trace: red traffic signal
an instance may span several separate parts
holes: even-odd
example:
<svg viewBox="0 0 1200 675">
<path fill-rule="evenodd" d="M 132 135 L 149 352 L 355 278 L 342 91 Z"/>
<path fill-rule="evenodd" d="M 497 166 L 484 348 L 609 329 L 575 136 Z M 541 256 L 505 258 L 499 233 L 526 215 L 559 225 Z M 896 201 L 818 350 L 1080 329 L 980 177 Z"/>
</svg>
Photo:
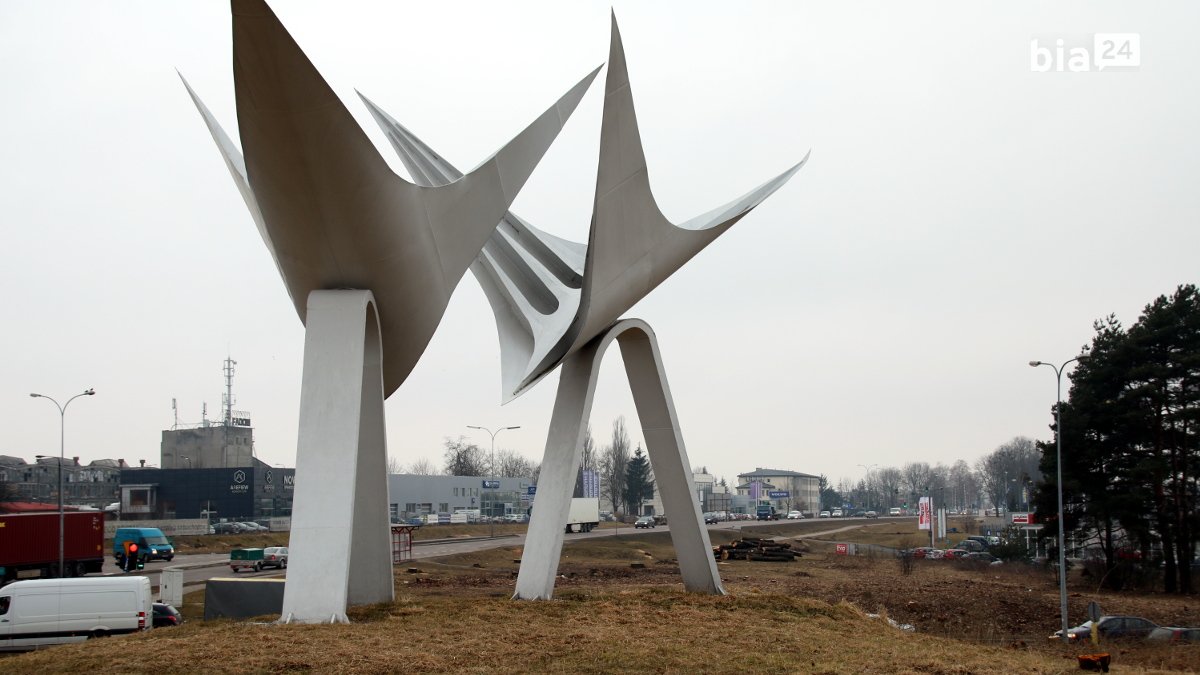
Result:
<svg viewBox="0 0 1200 675">
<path fill-rule="evenodd" d="M 138 550 L 138 545 L 132 542 L 129 546 L 129 552 L 132 553 L 136 553 Z"/>
</svg>

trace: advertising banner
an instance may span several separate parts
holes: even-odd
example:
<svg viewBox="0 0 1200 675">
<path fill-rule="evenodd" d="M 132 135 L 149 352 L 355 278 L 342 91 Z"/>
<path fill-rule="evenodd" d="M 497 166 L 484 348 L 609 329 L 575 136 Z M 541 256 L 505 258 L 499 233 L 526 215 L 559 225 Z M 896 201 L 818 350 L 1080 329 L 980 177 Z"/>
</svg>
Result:
<svg viewBox="0 0 1200 675">
<path fill-rule="evenodd" d="M 595 470 L 582 470 L 582 478 L 583 498 L 600 498 L 600 476 Z"/>
<path fill-rule="evenodd" d="M 770 499 L 786 499 L 790 497 L 790 491 L 769 491 L 768 495 Z"/>
<path fill-rule="evenodd" d="M 927 530 L 931 529 L 931 497 L 922 497 L 919 501 L 919 529 L 923 530 Z"/>
</svg>

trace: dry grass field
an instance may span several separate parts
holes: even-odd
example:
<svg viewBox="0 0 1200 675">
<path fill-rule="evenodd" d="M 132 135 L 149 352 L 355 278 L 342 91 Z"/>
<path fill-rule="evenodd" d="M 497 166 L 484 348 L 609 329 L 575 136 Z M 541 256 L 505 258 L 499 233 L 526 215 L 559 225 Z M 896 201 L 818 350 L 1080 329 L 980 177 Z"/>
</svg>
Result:
<svg viewBox="0 0 1200 675">
<path fill-rule="evenodd" d="M 0 660 L 0 672 L 25 673 L 371 673 L 820 673 L 889 673 L 954 674 L 1078 672 L 1075 656 L 1093 648 L 1060 646 L 1045 639 L 1058 625 L 1058 593 L 1051 577 L 1035 567 L 977 567 L 928 561 L 906 577 L 892 557 L 836 556 L 831 543 L 812 540 L 793 542 L 809 551 L 794 563 L 727 561 L 717 565 L 730 596 L 714 597 L 684 594 L 668 533 L 622 531 L 621 535 L 566 543 L 554 602 L 510 602 L 522 549 L 515 545 L 396 567 L 396 602 L 352 609 L 353 624 L 340 626 L 289 626 L 222 621 L 201 623 L 203 593 L 189 594 L 182 609 L 188 621 L 181 627 L 70 646 Z M 1084 618 L 1087 601 L 1096 599 L 1107 612 L 1142 615 L 1164 625 L 1200 625 L 1200 598 L 1103 592 L 1074 583 L 1070 607 L 1073 625 Z M 1113 658 L 1113 673 L 1200 671 L 1200 646 L 1150 647 L 1135 643 L 1101 645 Z M 837 527 L 821 521 L 769 525 L 793 535 Z M 901 631 L 865 613 L 880 614 L 916 626 L 916 632 Z M 712 531 L 714 545 L 742 535 L 738 532 Z M 866 529 L 864 537 L 901 529 L 882 525 Z"/>
</svg>

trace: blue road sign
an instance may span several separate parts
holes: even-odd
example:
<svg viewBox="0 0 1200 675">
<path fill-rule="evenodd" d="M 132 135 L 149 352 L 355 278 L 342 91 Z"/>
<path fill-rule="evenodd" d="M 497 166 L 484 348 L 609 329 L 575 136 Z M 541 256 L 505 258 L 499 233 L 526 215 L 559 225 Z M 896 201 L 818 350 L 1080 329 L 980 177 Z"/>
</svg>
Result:
<svg viewBox="0 0 1200 675">
<path fill-rule="evenodd" d="M 486 489 L 498 489 L 500 486 L 500 482 L 497 480 L 486 480 L 486 479 L 482 481 L 482 487 Z"/>
<path fill-rule="evenodd" d="M 527 495 L 532 496 L 536 494 L 537 487 L 535 486 L 528 486 L 527 489 Z"/>
</svg>

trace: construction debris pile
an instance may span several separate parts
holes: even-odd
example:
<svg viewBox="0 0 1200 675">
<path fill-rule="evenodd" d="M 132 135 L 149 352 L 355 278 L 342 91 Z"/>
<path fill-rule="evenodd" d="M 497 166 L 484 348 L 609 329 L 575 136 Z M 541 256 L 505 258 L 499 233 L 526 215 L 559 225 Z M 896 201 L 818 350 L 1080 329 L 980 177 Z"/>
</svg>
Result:
<svg viewBox="0 0 1200 675">
<path fill-rule="evenodd" d="M 798 551 L 791 550 L 791 544 L 786 542 L 776 542 L 772 539 L 747 536 L 728 544 L 713 547 L 713 552 L 716 560 L 741 560 L 771 562 L 789 562 L 803 555 Z"/>
</svg>

